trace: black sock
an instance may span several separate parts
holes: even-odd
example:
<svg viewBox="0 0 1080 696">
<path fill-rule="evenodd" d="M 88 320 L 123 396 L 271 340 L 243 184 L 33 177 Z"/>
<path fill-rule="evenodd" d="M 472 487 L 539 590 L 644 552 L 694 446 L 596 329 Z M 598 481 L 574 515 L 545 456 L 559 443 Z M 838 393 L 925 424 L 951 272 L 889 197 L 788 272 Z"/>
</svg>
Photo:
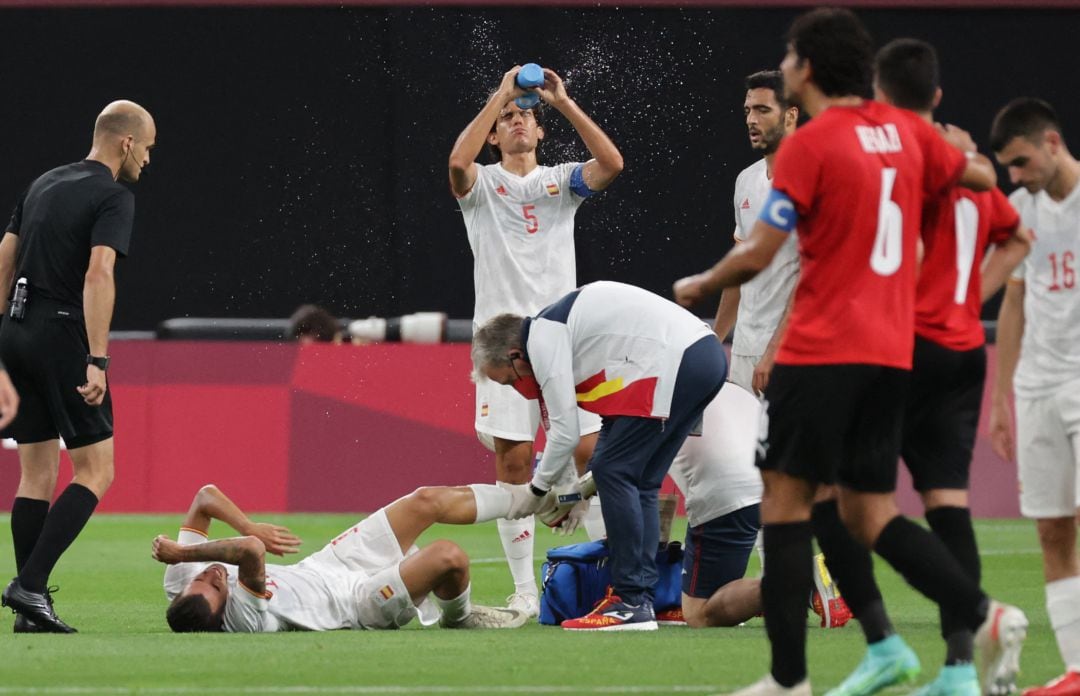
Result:
<svg viewBox="0 0 1080 696">
<path fill-rule="evenodd" d="M 49 510 L 49 501 L 22 497 L 16 497 L 12 506 L 10 519 L 17 573 L 21 571 L 36 545 Z"/>
<path fill-rule="evenodd" d="M 962 626 L 972 630 L 978 627 L 985 615 L 988 598 L 968 575 L 937 536 L 898 514 L 884 527 L 873 549 L 894 567 L 915 589 L 939 604 L 941 608 L 955 616 Z"/>
<path fill-rule="evenodd" d="M 939 537 L 971 579 L 978 583 L 981 579 L 981 565 L 969 508 L 959 507 L 942 507 L 926 511 L 926 518 L 933 532 Z M 960 618 L 942 609 L 941 614 L 941 624 L 942 636 L 946 641 L 947 650 L 945 664 L 950 665 L 973 661 L 973 632 L 965 626 Z"/>
<path fill-rule="evenodd" d="M 761 585 L 764 617 L 772 652 L 771 674 L 780 685 L 790 688 L 807 677 L 806 656 L 806 632 L 807 598 L 813 586 L 812 565 L 812 525 L 808 522 L 763 525 L 763 541 L 765 557 L 765 567 Z"/>
<path fill-rule="evenodd" d="M 38 542 L 19 574 L 20 585 L 33 592 L 44 592 L 50 574 L 59 558 L 79 534 L 92 514 L 98 502 L 98 498 L 87 488 L 79 484 L 71 483 L 58 498 L 46 517 Z"/>
<path fill-rule="evenodd" d="M 812 517 L 814 532 L 830 573 L 837 584 L 846 603 L 859 622 L 868 643 L 876 643 L 895 632 L 884 606 L 882 596 L 873 573 L 873 561 L 870 552 L 853 538 L 840 518 L 836 501 L 826 501 L 814 505 Z"/>
</svg>

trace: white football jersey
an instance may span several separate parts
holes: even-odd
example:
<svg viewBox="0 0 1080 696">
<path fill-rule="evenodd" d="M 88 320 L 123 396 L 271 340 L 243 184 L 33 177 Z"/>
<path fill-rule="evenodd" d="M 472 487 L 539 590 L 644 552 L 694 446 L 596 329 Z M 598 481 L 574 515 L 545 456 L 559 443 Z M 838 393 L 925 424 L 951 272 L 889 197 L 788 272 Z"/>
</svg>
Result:
<svg viewBox="0 0 1080 696">
<path fill-rule="evenodd" d="M 574 235 L 574 214 L 584 199 L 570 190 L 571 175 L 580 163 L 566 163 L 555 167 L 539 166 L 524 177 L 506 171 L 501 164 L 477 165 L 477 179 L 470 192 L 458 200 L 474 259 L 474 283 L 475 293 L 474 326 L 479 326 L 498 314 L 509 312 L 524 316 L 531 316 L 577 286 Z"/>
<path fill-rule="evenodd" d="M 669 473 L 685 497 L 689 526 L 695 527 L 734 511 L 761 501 L 763 486 L 760 473 L 755 465 L 755 451 L 757 444 L 761 407 L 758 399 L 745 390 L 729 384 L 724 386 L 704 412 L 703 428 L 701 437 L 688 437 L 673 462 Z"/>
<path fill-rule="evenodd" d="M 226 632 L 270 632 L 294 630 L 330 630 L 358 628 L 355 607 L 349 602 L 356 579 L 344 572 L 334 572 L 324 566 L 305 563 L 306 559 L 294 565 L 266 564 L 266 584 L 273 601 L 266 603 L 263 595 L 256 594 L 239 583 L 237 566 L 224 563 L 228 577 L 229 594 L 226 603 L 224 622 Z M 199 562 L 170 565 L 166 570 L 164 584 L 166 594 L 170 601 L 184 590 L 193 578 L 211 564 Z M 196 544 L 206 542 L 206 536 L 184 528 L 177 537 L 180 544 Z"/>
<path fill-rule="evenodd" d="M 782 317 L 790 296 L 796 285 L 799 267 L 799 256 L 796 234 L 792 234 L 779 249 L 771 264 L 754 278 L 741 286 L 732 350 L 734 355 L 762 356 Z M 771 190 L 771 182 L 767 175 L 767 167 L 764 158 L 739 173 L 735 187 L 735 238 L 740 241 L 746 241 Z"/>
<path fill-rule="evenodd" d="M 1080 378 L 1080 245 L 1080 183 L 1063 201 L 1055 202 L 1044 190 L 1033 195 L 1022 188 L 1010 195 L 1010 201 L 1019 213 L 1023 224 L 1033 230 L 1034 240 L 1029 254 L 1013 276 L 1025 282 L 1024 308 L 1025 324 L 1020 357 L 1014 381 L 1015 392 L 1019 397 L 1036 398 L 1052 393 L 1058 386 Z"/>
</svg>

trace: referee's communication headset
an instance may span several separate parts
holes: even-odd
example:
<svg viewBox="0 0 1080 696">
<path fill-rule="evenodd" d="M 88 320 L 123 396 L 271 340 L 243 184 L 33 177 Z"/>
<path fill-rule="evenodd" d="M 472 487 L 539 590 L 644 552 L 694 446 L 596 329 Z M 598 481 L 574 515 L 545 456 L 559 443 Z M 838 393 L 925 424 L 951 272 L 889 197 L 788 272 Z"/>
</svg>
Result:
<svg viewBox="0 0 1080 696">
<path fill-rule="evenodd" d="M 124 150 L 123 158 L 117 170 L 114 180 L 118 180 L 120 171 L 121 171 L 128 158 L 132 153 L 134 145 L 134 136 L 125 136 L 125 140 L 130 137 L 131 141 Z M 135 158 L 133 162 L 137 167 L 141 177 L 141 173 L 144 168 Z"/>
</svg>

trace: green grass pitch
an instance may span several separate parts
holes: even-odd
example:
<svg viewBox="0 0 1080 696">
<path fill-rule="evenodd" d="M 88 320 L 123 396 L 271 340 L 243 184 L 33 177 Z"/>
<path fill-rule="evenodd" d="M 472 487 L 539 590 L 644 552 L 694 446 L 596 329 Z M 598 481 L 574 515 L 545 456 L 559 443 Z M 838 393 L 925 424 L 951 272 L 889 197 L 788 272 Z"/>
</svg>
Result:
<svg viewBox="0 0 1080 696">
<path fill-rule="evenodd" d="M 12 635 L 10 614 L 0 619 L 0 694 L 545 694 L 712 694 L 744 686 L 766 673 L 770 654 L 760 618 L 738 628 L 698 630 L 667 626 L 654 633 L 573 634 L 534 623 L 517 631 L 451 631 L 411 626 L 401 631 L 178 636 L 168 632 L 163 615 L 166 604 L 161 586 L 162 567 L 150 558 L 150 541 L 157 532 L 175 535 L 180 516 L 98 515 L 57 567 L 52 580 L 62 588 L 56 598 L 59 615 L 81 631 L 77 636 Z M 1045 612 L 1040 558 L 1033 525 L 1026 521 L 985 521 L 978 524 L 986 588 L 995 596 L 1023 607 L 1032 621 L 1022 663 L 1024 685 L 1041 683 L 1061 673 L 1061 664 Z M 878 563 L 878 574 L 893 621 L 923 661 L 922 682 L 935 676 L 943 653 L 935 606 L 908 588 L 890 568 Z M 473 597 L 481 603 L 502 604 L 511 586 L 493 523 L 468 527 L 441 527 L 429 531 L 424 540 L 446 537 L 459 542 L 473 558 Z M 864 645 L 857 625 L 835 630 L 810 629 L 808 644 L 811 680 L 817 694 L 838 683 L 862 656 Z M 283 515 L 260 518 L 285 523 L 305 539 L 304 552 L 314 551 L 355 519 L 340 515 Z M 564 541 L 539 529 L 536 555 Z M 3 565 L 13 572 L 8 540 L 3 540 Z M 674 533 L 681 535 L 686 521 L 678 521 Z M 758 573 L 756 557 L 748 572 Z"/>
</svg>

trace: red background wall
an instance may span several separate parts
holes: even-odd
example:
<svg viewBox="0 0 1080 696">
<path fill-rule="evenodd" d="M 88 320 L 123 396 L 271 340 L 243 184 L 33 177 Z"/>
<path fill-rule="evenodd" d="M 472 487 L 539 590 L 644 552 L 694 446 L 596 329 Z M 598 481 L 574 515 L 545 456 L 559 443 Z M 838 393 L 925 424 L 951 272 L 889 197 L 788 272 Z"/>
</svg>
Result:
<svg viewBox="0 0 1080 696">
<path fill-rule="evenodd" d="M 473 431 L 473 401 L 468 344 L 427 346 L 400 344 L 368 346 L 190 342 L 120 341 L 111 345 L 114 366 L 110 372 L 116 424 L 116 480 L 99 509 L 112 512 L 175 512 L 185 510 L 196 488 L 210 481 L 219 485 L 245 509 L 261 511 L 371 511 L 418 486 L 492 481 L 494 457 L 478 442 Z M 984 518 L 1018 516 L 1015 468 L 994 456 L 985 437 L 985 408 L 972 471 L 973 513 Z M 18 460 L 14 449 L 0 449 L 0 509 L 9 509 L 18 480 Z M 919 510 L 905 473 L 901 473 L 901 502 L 909 513 Z M 70 465 L 64 457 L 60 485 L 70 477 Z"/>
</svg>

